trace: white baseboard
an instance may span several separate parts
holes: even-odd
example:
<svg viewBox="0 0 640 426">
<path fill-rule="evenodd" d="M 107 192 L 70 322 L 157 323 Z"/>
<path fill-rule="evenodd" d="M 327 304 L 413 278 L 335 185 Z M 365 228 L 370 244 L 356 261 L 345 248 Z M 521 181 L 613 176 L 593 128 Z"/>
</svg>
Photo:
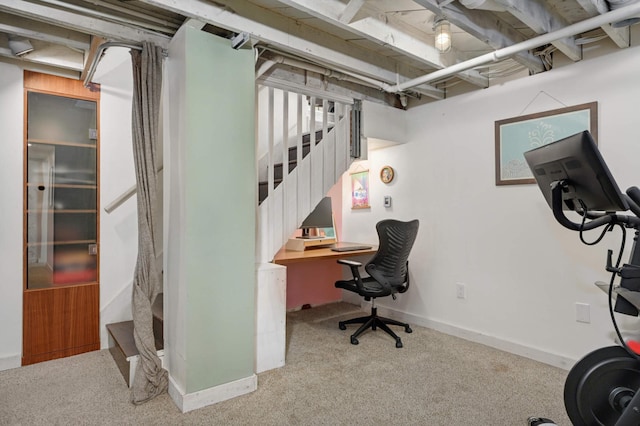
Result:
<svg viewBox="0 0 640 426">
<path fill-rule="evenodd" d="M 21 367 L 21 355 L 20 354 L 7 357 L 0 358 L 0 371 Z"/>
<path fill-rule="evenodd" d="M 442 322 L 425 318 L 420 316 L 399 311 L 377 305 L 380 315 L 412 324 L 429 328 L 450 335 L 491 347 L 566 370 L 570 370 L 578 360 L 569 358 L 564 356 L 544 351 L 483 333 Z M 362 307 L 367 307 L 371 304 L 366 304 Z"/>
<path fill-rule="evenodd" d="M 169 394 L 180 410 L 184 413 L 213 404 L 252 392 L 257 389 L 257 375 L 253 374 L 251 376 L 221 385 L 188 394 L 185 394 L 173 380 L 171 376 L 169 378 Z"/>
</svg>

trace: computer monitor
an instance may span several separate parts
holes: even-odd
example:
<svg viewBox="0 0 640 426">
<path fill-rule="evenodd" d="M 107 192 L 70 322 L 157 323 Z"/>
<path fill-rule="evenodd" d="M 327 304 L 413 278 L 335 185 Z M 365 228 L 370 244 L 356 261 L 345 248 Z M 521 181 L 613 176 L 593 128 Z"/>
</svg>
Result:
<svg viewBox="0 0 640 426">
<path fill-rule="evenodd" d="M 565 180 L 568 186 L 562 195 L 564 210 L 582 211 L 581 201 L 588 211 L 624 211 L 629 208 L 626 201 L 600 153 L 589 131 L 584 131 L 541 147 L 525 152 L 524 156 L 548 204 L 552 207 L 551 183 Z"/>
<path fill-rule="evenodd" d="M 310 237 L 310 229 L 323 228 L 333 228 L 333 219 L 331 199 L 330 197 L 324 197 L 310 214 L 305 218 L 300 227 L 302 230 L 302 237 Z"/>
</svg>

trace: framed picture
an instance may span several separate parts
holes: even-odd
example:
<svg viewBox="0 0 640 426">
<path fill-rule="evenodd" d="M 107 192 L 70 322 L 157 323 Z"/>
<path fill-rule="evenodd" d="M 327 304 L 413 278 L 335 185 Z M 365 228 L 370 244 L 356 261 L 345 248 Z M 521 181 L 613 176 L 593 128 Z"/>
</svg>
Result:
<svg viewBox="0 0 640 426">
<path fill-rule="evenodd" d="M 357 209 L 370 208 L 369 201 L 369 170 L 351 173 L 351 187 L 352 209 Z"/>
<path fill-rule="evenodd" d="M 385 166 L 381 169 L 380 174 L 380 178 L 383 183 L 387 184 L 391 182 L 393 180 L 394 176 L 394 169 L 389 166 Z"/>
<path fill-rule="evenodd" d="M 501 120 L 495 122 L 495 173 L 496 185 L 506 185 L 535 183 L 533 176 L 524 158 L 523 153 L 530 150 L 550 143 L 588 129 L 597 143 L 597 101 L 558 109 Z"/>
</svg>

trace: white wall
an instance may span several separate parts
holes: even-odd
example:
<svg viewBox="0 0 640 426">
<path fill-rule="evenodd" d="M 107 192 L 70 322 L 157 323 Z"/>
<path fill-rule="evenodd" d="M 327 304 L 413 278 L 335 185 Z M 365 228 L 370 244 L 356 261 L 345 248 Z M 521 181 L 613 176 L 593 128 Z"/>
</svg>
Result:
<svg viewBox="0 0 640 426">
<path fill-rule="evenodd" d="M 22 341 L 22 291 L 23 287 L 22 270 L 23 261 L 21 248 L 23 241 L 22 231 L 23 189 L 23 71 L 18 67 L 0 62 L 0 129 L 2 129 L 2 143 L 0 143 L 0 183 L 0 197 L 2 207 L 0 209 L 0 269 L 2 276 L 0 283 L 0 370 L 18 367 L 21 363 Z"/>
<path fill-rule="evenodd" d="M 594 101 L 598 102 L 599 147 L 621 189 L 640 184 L 637 105 L 640 97 L 640 49 L 636 47 L 508 83 L 415 108 L 407 112 L 409 143 L 370 152 L 369 161 L 359 167 L 371 170 L 371 209 L 350 211 L 349 180 L 344 178 L 343 239 L 351 241 L 376 241 L 374 224 L 383 218 L 420 219 L 419 235 L 410 259 L 412 288 L 397 300 L 379 302 L 416 322 L 560 366 L 567 367 L 592 349 L 613 344 L 612 326 L 608 316 L 606 295 L 592 285 L 597 280 L 608 281 L 610 275 L 604 271 L 606 249 L 618 249 L 620 232 L 616 231 L 596 247 L 587 247 L 580 242 L 577 233 L 564 229 L 556 222 L 536 185 L 496 186 L 494 182 L 494 121 L 505 118 Z M 575 302 L 591 304 L 591 324 L 576 323 Z M 378 179 L 380 168 L 387 163 L 396 169 L 396 179 L 388 186 Z M 456 299 L 456 283 L 466 283 L 467 299 Z M 393 196 L 393 206 L 386 210 L 382 205 L 383 195 Z"/>
<path fill-rule="evenodd" d="M 374 146 L 385 146 L 396 143 L 403 143 L 407 142 L 407 130 L 406 115 L 404 110 L 389 107 L 369 101 L 362 101 L 362 125 L 361 132 L 363 136 L 369 139 L 369 147 L 375 140 Z"/>
<path fill-rule="evenodd" d="M 133 276 L 137 255 L 138 238 L 136 195 L 132 197 L 119 207 L 110 213 L 105 213 L 104 208 L 135 184 L 135 174 L 132 145 L 131 128 L 131 104 L 133 83 L 130 54 L 127 48 L 110 48 L 98 68 L 93 80 L 101 85 L 100 118 L 100 207 L 100 325 L 101 347 L 106 349 L 108 342 L 106 324 L 118 322 L 132 319 L 131 302 Z"/>
</svg>

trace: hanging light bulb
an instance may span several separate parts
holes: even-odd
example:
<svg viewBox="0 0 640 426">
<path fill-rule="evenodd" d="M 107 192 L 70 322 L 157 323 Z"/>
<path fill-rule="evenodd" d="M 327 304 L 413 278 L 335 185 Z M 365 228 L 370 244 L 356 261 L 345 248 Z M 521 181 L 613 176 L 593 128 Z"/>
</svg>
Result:
<svg viewBox="0 0 640 426">
<path fill-rule="evenodd" d="M 452 42 L 451 38 L 451 34 L 450 23 L 444 17 L 440 17 L 435 20 L 433 28 L 435 39 L 435 46 L 439 52 L 443 53 L 448 52 L 451 48 Z"/>
</svg>

